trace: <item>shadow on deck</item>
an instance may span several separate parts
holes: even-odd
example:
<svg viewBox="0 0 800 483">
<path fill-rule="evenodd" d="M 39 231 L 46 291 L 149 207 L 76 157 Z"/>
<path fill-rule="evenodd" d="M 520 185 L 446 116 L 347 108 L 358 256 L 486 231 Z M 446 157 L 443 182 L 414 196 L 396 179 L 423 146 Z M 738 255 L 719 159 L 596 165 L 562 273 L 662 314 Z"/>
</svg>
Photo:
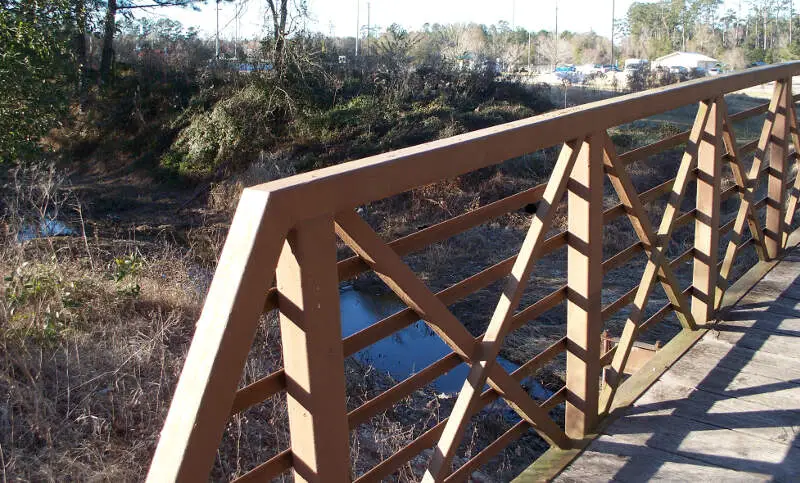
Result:
<svg viewBox="0 0 800 483">
<path fill-rule="evenodd" d="M 617 411 L 618 415 L 555 480 L 560 481 L 626 481 L 663 480 L 686 481 L 697 478 L 706 481 L 795 481 L 800 475 L 800 358 L 796 356 L 800 350 L 800 247 L 795 246 L 779 262 L 756 268 L 747 287 L 740 287 L 738 302 L 730 304 L 717 323 L 701 333 L 688 351 L 661 374 L 632 406 Z M 522 474 L 520 480 L 548 479 L 579 452 L 572 450 L 552 455 Z"/>
</svg>

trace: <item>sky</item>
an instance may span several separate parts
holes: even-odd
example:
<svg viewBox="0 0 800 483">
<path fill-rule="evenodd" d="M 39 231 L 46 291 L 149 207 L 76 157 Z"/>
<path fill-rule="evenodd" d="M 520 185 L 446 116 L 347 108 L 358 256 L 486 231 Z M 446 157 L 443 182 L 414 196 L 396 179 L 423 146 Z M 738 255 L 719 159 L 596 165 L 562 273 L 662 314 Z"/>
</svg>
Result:
<svg viewBox="0 0 800 483">
<path fill-rule="evenodd" d="M 634 0 L 370 0 L 307 0 L 311 17 L 309 29 L 339 36 L 355 36 L 357 11 L 360 25 L 366 25 L 369 3 L 370 23 L 383 29 L 395 22 L 408 29 L 418 29 L 425 23 L 446 23 L 475 22 L 489 25 L 504 20 L 519 27 L 537 31 L 541 29 L 554 30 L 557 3 L 558 7 L 558 27 L 560 31 L 567 30 L 578 32 L 594 31 L 606 37 L 611 33 L 612 1 L 616 18 L 624 18 L 628 8 Z M 263 30 L 266 6 L 265 0 L 238 0 L 233 3 L 221 3 L 219 16 L 220 34 L 223 38 L 233 38 L 236 32 L 235 11 L 240 7 L 239 38 L 254 38 Z M 208 35 L 213 35 L 216 26 L 215 1 L 211 0 L 200 6 L 200 11 L 177 7 L 153 9 L 151 15 L 165 16 L 182 22 L 185 27 L 195 26 Z M 738 8 L 739 0 L 725 0 L 724 8 Z"/>
</svg>

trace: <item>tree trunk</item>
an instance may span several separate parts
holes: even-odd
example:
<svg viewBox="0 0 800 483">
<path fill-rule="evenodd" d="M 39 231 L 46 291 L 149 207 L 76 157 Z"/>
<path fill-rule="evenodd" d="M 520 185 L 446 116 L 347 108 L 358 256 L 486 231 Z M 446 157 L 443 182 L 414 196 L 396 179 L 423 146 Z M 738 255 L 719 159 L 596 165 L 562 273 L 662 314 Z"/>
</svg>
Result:
<svg viewBox="0 0 800 483">
<path fill-rule="evenodd" d="M 288 0 L 280 0 L 279 16 L 275 20 L 275 25 L 276 29 L 275 34 L 275 65 L 276 73 L 280 76 L 282 76 L 285 62 L 285 46 L 286 26 L 288 14 Z"/>
<path fill-rule="evenodd" d="M 278 77 L 282 77 L 285 63 L 285 48 L 286 26 L 288 14 L 288 0 L 267 0 L 267 4 L 270 10 L 272 17 L 275 43 L 273 52 L 274 56 L 274 63 L 273 67 Z M 279 2 L 278 6 L 275 2 Z"/>
<path fill-rule="evenodd" d="M 87 56 L 86 33 L 86 21 L 87 21 L 85 0 L 74 0 L 75 32 L 73 36 L 73 45 L 77 68 L 76 90 L 80 100 L 81 108 L 85 107 L 84 106 L 86 88 Z"/>
<path fill-rule="evenodd" d="M 101 56 L 100 73 L 100 79 L 104 82 L 110 80 L 111 69 L 114 56 L 113 45 L 113 40 L 116 28 L 115 19 L 117 8 L 117 0 L 108 0 L 104 28 L 103 47 Z"/>
</svg>

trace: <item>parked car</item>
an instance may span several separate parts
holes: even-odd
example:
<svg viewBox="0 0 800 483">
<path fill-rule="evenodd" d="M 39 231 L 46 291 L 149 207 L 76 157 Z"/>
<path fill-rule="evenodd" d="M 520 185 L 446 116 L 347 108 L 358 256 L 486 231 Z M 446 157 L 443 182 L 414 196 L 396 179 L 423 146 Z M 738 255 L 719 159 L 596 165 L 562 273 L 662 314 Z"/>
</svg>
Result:
<svg viewBox="0 0 800 483">
<path fill-rule="evenodd" d="M 644 69 L 648 68 L 649 64 L 649 60 L 643 59 L 632 58 L 630 59 L 626 59 L 624 64 L 626 72 L 635 71 L 635 70 Z"/>
<path fill-rule="evenodd" d="M 688 75 L 689 73 L 689 69 L 683 66 L 670 66 L 669 69 L 670 73 L 676 75 Z"/>
<path fill-rule="evenodd" d="M 585 64 L 578 67 L 577 70 L 581 73 L 588 76 L 599 74 L 606 72 L 603 68 L 603 65 L 599 64 Z"/>
<path fill-rule="evenodd" d="M 754 62 L 750 63 L 752 64 L 747 65 L 747 68 L 758 67 L 760 67 L 768 65 L 766 62 L 761 61 L 758 61 Z"/>
</svg>

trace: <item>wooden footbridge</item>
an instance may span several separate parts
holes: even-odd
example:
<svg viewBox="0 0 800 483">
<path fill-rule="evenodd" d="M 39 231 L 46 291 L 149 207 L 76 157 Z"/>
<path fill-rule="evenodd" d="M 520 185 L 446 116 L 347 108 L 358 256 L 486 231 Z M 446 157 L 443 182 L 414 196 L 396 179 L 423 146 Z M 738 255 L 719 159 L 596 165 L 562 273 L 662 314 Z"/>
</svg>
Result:
<svg viewBox="0 0 800 483">
<path fill-rule="evenodd" d="M 564 481 L 715 478 L 792 480 L 800 478 L 797 431 L 800 424 L 800 331 L 800 256 L 794 249 L 800 237 L 793 229 L 800 190 L 796 176 L 798 134 L 791 78 L 800 74 L 800 61 L 685 83 L 555 112 L 252 187 L 241 198 L 148 474 L 148 481 L 207 481 L 229 418 L 274 397 L 286 397 L 291 443 L 237 478 L 242 481 L 267 481 L 290 472 L 300 481 L 390 481 L 414 459 L 427 462 L 417 477 L 425 481 L 463 481 L 525 433 L 536 431 L 551 448 L 518 477 L 525 482 L 559 478 Z M 391 241 L 384 241 L 355 210 L 360 206 L 556 145 L 562 148 L 547 182 Z M 518 253 L 434 294 L 402 258 L 535 202 L 528 231 Z M 448 416 L 430 425 L 404 447 L 356 473 L 351 461 L 350 433 L 464 361 L 470 372 Z M 356 407 L 348 407 L 344 359 L 422 318 L 453 349 L 450 354 Z M 339 283 L 372 270 L 408 307 L 348 337 L 341 338 Z M 563 337 L 510 373 L 496 362 L 507 335 L 564 303 L 567 316 Z M 687 105 L 699 105 L 691 130 L 618 154 L 608 129 Z M 279 310 L 284 367 L 251 381 L 241 375 L 263 313 L 274 310 Z M 521 418 L 507 432 L 466 459 L 459 451 L 467 428 L 487 404 L 502 398 Z M 451 305 L 501 279 L 506 283 L 483 335 L 473 337 L 450 310 Z M 674 179 L 637 191 L 629 171 L 632 164 L 681 145 L 683 153 Z M 567 284 L 525 306 L 525 294 L 537 276 L 536 261 L 566 249 Z M 519 383 L 546 364 L 565 360 L 565 385 L 546 400 L 535 400 Z M 644 363 L 628 364 L 641 335 L 674 315 L 682 330 Z M 638 258 L 642 260 L 639 284 L 612 303 L 603 304 L 604 276 Z M 729 112 L 725 95 L 766 82 L 775 84 L 771 101 L 743 111 Z M 604 253 L 604 226 L 627 217 L 639 240 L 615 254 Z M 607 319 L 624 309 L 629 311 L 622 332 L 608 351 L 601 336 Z M 735 123 L 763 115 L 759 138 L 738 144 Z M 669 302 L 654 309 L 651 295 L 660 286 Z M 688 243 L 675 243 L 675 231 L 694 228 Z M 337 260 L 337 238 L 355 255 Z M 566 213 L 566 230 L 554 223 L 557 213 Z M 755 265 L 747 271 L 740 266 L 754 252 Z M 738 205 L 728 220 L 722 205 Z M 607 191 L 619 202 L 605 206 Z M 684 265 L 691 271 L 687 278 L 677 274 Z"/>
</svg>

